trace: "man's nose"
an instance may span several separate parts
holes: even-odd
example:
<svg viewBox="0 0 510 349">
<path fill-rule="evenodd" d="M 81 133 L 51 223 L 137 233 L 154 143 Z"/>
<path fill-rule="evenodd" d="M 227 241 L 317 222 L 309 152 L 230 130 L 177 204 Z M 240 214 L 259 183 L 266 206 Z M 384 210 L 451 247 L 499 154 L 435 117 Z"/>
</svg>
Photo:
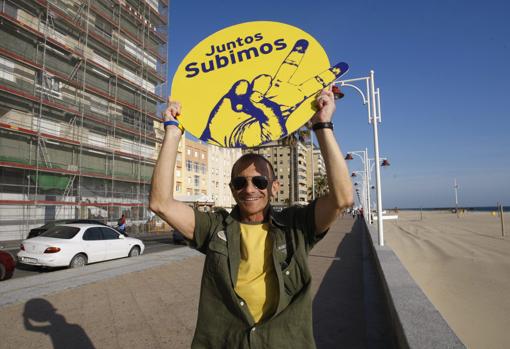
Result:
<svg viewBox="0 0 510 349">
<path fill-rule="evenodd" d="M 250 192 L 256 192 L 258 189 L 253 183 L 251 179 L 247 180 L 247 183 L 245 187 L 245 191 Z"/>
</svg>

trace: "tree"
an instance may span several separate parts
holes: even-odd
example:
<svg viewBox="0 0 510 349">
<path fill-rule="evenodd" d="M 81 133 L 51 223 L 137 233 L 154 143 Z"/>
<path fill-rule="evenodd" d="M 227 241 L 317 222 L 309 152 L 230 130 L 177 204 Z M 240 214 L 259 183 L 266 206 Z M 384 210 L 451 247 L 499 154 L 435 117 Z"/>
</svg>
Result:
<svg viewBox="0 0 510 349">
<path fill-rule="evenodd" d="M 328 186 L 327 179 L 326 175 L 322 174 L 321 174 L 316 177 L 315 178 L 315 198 L 325 195 L 328 191 Z M 309 188 L 309 192 L 308 195 L 310 199 L 313 197 L 312 192 L 313 188 Z"/>
</svg>

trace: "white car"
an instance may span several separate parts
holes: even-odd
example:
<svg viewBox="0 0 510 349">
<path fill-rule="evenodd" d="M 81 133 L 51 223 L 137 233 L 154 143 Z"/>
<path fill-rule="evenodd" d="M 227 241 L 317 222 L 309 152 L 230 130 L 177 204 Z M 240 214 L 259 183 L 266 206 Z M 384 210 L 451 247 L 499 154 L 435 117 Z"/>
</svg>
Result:
<svg viewBox="0 0 510 349">
<path fill-rule="evenodd" d="M 19 263 L 30 265 L 50 267 L 57 267 L 68 266 L 72 268 L 84 266 L 88 264 L 117 258 L 138 256 L 143 253 L 145 247 L 142 241 L 136 238 L 126 237 L 110 227 L 93 224 L 80 224 L 65 224 L 56 226 L 48 230 L 39 236 L 22 241 L 19 251 L 17 255 Z"/>
</svg>

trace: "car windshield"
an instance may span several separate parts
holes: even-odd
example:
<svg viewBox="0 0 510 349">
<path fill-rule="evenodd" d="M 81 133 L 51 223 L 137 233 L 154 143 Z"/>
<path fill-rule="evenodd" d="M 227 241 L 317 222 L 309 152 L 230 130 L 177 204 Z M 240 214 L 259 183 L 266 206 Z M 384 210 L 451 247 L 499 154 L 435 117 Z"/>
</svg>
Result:
<svg viewBox="0 0 510 349">
<path fill-rule="evenodd" d="M 48 230 L 39 236 L 63 239 L 71 239 L 78 233 L 80 229 L 75 227 L 60 226 L 56 226 Z"/>
</svg>

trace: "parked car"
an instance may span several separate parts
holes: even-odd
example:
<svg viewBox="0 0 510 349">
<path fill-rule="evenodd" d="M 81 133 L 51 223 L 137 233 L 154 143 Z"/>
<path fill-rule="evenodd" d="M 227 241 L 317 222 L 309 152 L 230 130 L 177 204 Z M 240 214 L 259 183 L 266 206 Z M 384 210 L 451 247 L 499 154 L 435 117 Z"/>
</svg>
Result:
<svg viewBox="0 0 510 349">
<path fill-rule="evenodd" d="M 28 234 L 27 239 L 34 238 L 37 236 L 41 235 L 43 233 L 47 230 L 57 225 L 76 223 L 96 224 L 103 225 L 107 227 L 108 225 L 100 221 L 98 221 L 94 219 L 56 219 L 58 220 L 48 222 L 46 224 L 36 228 L 30 230 Z"/>
<path fill-rule="evenodd" d="M 60 220 L 56 220 L 48 222 L 42 226 L 35 228 L 31 229 L 29 232 L 27 239 L 29 239 L 40 235 L 49 229 L 57 225 L 76 223 L 96 224 L 106 226 L 108 225 L 100 221 L 89 219 L 62 219 Z"/>
<path fill-rule="evenodd" d="M 17 256 L 19 263 L 38 266 L 55 267 L 69 266 L 71 268 L 79 267 L 92 263 L 119 258 L 137 256 L 143 253 L 145 247 L 142 241 L 138 239 L 124 236 L 114 229 L 104 225 L 76 223 L 55 226 L 37 237 L 23 240 Z"/>
<path fill-rule="evenodd" d="M 2 281 L 11 278 L 14 272 L 16 264 L 16 260 L 15 259 L 9 252 L 5 251 L 0 251 L 0 281 Z"/>
</svg>

